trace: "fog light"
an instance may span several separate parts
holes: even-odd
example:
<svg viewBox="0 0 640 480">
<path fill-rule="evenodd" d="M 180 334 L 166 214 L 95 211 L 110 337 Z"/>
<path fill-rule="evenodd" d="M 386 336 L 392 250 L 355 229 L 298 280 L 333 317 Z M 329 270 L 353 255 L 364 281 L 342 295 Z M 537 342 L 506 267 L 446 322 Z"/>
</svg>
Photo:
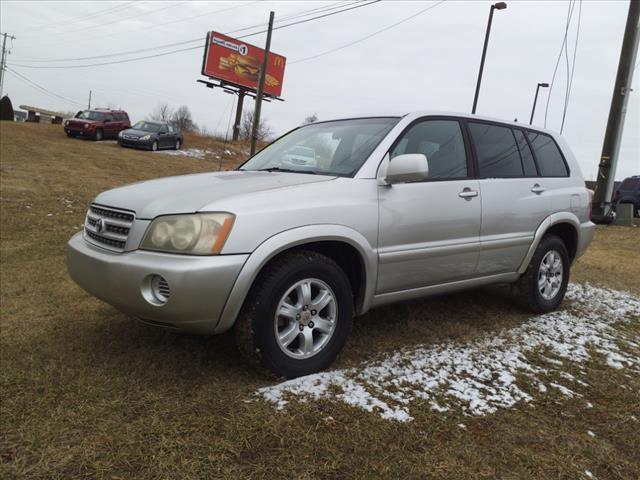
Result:
<svg viewBox="0 0 640 480">
<path fill-rule="evenodd" d="M 156 306 L 160 306 L 167 303 L 171 294 L 169 285 L 166 279 L 160 275 L 155 274 L 147 276 L 143 282 L 141 289 L 143 297 L 150 303 Z"/>
</svg>

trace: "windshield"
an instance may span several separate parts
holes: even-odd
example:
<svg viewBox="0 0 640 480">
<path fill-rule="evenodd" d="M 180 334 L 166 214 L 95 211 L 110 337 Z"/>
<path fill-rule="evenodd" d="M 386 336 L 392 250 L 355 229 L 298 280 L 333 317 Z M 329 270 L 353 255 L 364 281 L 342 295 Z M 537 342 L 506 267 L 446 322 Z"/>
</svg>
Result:
<svg viewBox="0 0 640 480">
<path fill-rule="evenodd" d="M 383 138 L 400 119 L 396 117 L 379 117 L 318 123 L 299 128 L 276 140 L 245 163 L 239 170 L 276 170 L 344 176 L 350 176 L 356 173 Z"/>
<path fill-rule="evenodd" d="M 101 112 L 86 110 L 87 111 L 82 111 L 77 113 L 76 118 L 87 120 L 91 120 L 96 121 L 102 120 L 104 116 L 105 115 Z"/>
<path fill-rule="evenodd" d="M 162 129 L 163 125 L 163 124 L 151 122 L 141 121 L 139 121 L 132 127 L 133 129 L 151 132 L 158 132 Z"/>
</svg>

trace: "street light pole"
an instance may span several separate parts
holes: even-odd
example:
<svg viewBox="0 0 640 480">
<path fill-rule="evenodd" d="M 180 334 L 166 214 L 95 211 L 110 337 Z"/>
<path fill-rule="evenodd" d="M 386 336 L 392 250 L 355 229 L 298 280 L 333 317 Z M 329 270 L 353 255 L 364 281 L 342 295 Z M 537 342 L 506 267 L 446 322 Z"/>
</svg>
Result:
<svg viewBox="0 0 640 480">
<path fill-rule="evenodd" d="M 533 104 L 530 120 L 530 124 L 531 126 L 533 120 L 539 91 L 540 87 L 545 88 L 549 87 L 549 83 L 538 83 L 537 86 Z"/>
<path fill-rule="evenodd" d="M 484 66 L 487 48 L 489 39 L 493 16 L 494 10 L 501 10 L 507 8 L 507 4 L 504 2 L 500 2 L 493 4 L 490 8 L 490 13 L 487 26 L 484 43 L 480 66 L 472 109 L 472 114 L 475 114 L 479 95 L 480 88 Z"/>
</svg>

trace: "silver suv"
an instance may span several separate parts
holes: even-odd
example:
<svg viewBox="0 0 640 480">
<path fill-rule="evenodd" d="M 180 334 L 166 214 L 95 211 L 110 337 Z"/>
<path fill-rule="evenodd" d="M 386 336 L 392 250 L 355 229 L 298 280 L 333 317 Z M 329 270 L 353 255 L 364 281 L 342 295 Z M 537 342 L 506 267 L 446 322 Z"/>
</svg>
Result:
<svg viewBox="0 0 640 480">
<path fill-rule="evenodd" d="M 87 212 L 84 230 L 68 242 L 68 266 L 71 277 L 88 292 L 144 322 L 177 331 L 218 334 L 234 328 L 240 350 L 254 364 L 288 378 L 316 372 L 329 366 L 344 345 L 354 316 L 384 304 L 498 283 L 510 283 L 523 304 L 536 313 L 556 309 L 564 297 L 571 265 L 585 250 L 592 239 L 594 225 L 589 221 L 590 198 L 574 155 L 560 135 L 522 125 L 474 116 L 423 112 L 397 117 L 356 118 L 318 123 L 294 129 L 261 151 L 235 171 L 198 174 L 158 179 L 116 188 L 98 195 Z M 296 166 L 286 160 L 302 147 L 313 150 L 316 161 Z"/>
</svg>

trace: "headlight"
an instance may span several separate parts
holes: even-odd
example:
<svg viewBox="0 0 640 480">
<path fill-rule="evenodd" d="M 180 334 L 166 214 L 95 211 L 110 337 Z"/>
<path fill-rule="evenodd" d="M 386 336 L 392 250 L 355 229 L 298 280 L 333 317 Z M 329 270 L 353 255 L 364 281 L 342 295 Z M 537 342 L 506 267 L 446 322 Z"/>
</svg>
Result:
<svg viewBox="0 0 640 480">
<path fill-rule="evenodd" d="M 123 135 L 123 131 L 121 131 L 118 133 L 118 137 L 120 137 L 120 139 Z"/>
<path fill-rule="evenodd" d="M 180 253 L 196 255 L 212 255 L 219 254 L 230 232 L 235 216 L 228 213 L 204 213 L 200 214 L 176 215 L 161 216 L 155 219 L 147 230 L 141 244 L 141 249 L 160 251 L 170 253 Z"/>
<path fill-rule="evenodd" d="M 152 137 L 149 135 L 145 135 L 141 137 L 140 136 L 139 140 L 144 140 L 142 141 L 148 140 Z"/>
</svg>

